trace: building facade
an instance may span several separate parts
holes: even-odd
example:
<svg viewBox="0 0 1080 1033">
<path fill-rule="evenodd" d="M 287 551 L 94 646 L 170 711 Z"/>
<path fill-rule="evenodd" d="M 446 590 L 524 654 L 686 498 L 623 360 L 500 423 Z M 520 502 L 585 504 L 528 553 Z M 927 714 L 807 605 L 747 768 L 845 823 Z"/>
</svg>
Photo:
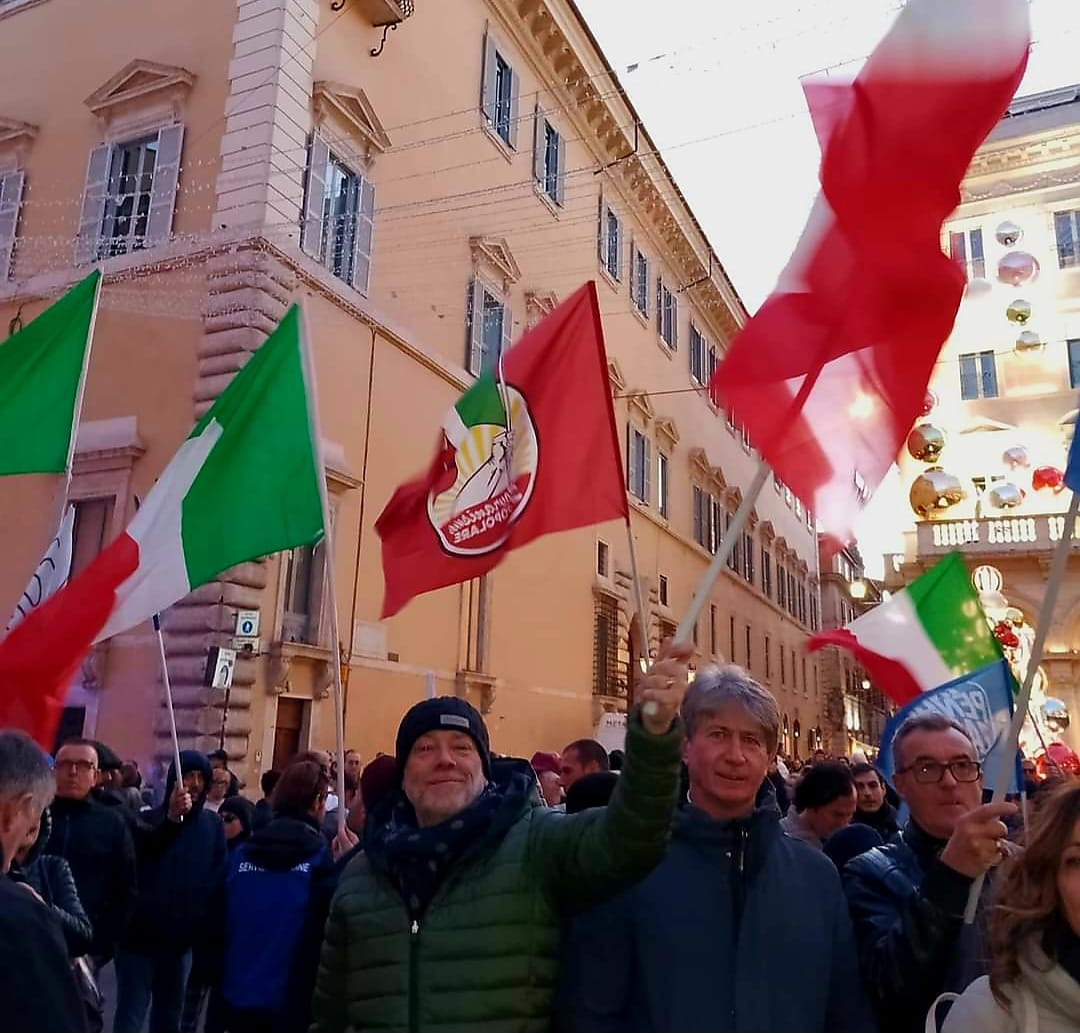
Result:
<svg viewBox="0 0 1080 1033">
<path fill-rule="evenodd" d="M 997 635 L 1024 668 L 1041 606 L 1052 555 L 1062 535 L 1069 495 L 1060 482 L 1075 421 L 1080 374 L 1080 88 L 1073 87 L 1018 99 L 977 153 L 963 185 L 963 201 L 946 228 L 945 247 L 966 272 L 968 285 L 954 331 L 941 354 L 922 421 L 915 426 L 901 460 L 901 475 L 912 508 L 903 533 L 905 548 L 886 568 L 890 586 L 909 582 L 953 549 L 963 553 Z M 1080 702 L 1080 555 L 1073 547 L 1061 594 L 1049 627 L 1044 659 L 1035 681 L 1035 708 L 1043 737 L 1077 745 L 1068 717 Z M 1022 742 L 1034 751 L 1040 745 L 1029 727 Z"/>
<path fill-rule="evenodd" d="M 823 701 L 824 748 L 836 756 L 847 756 L 859 750 L 870 759 L 876 755 L 884 726 L 892 711 L 891 704 L 849 652 L 830 646 L 820 651 L 820 661 Z M 881 583 L 866 576 L 862 555 L 854 544 L 836 552 L 824 535 L 820 540 L 820 573 L 823 630 L 841 629 L 883 600 Z"/>
<path fill-rule="evenodd" d="M 674 629 L 758 462 L 739 427 L 711 405 L 704 385 L 747 314 L 710 245 L 572 0 L 465 0 L 452 4 L 405 0 L 186 0 L 162 6 L 115 0 L 106 26 L 97 6 L 74 0 L 8 0 L 0 4 L 0 32 L 7 56 L 0 73 L 0 328 L 18 326 L 99 263 L 104 283 L 70 494 L 77 507 L 76 571 L 122 528 L 181 440 L 296 298 L 307 298 L 335 528 L 337 600 L 327 599 L 320 546 L 240 566 L 178 603 L 163 619 L 181 741 L 207 749 L 221 740 L 249 778 L 305 747 L 333 744 L 328 606 L 340 613 L 347 741 L 367 755 L 390 748 L 402 712 L 428 692 L 463 694 L 487 715 L 495 750 L 518 754 L 559 747 L 624 714 L 635 676 L 629 645 L 635 629 L 626 531 L 617 523 L 551 537 L 513 554 L 489 576 L 418 598 L 393 620 L 379 621 L 382 581 L 375 520 L 396 486 L 428 465 L 445 411 L 504 348 L 589 278 L 597 281 L 652 649 Z M 792 730 L 820 727 L 818 669 L 800 647 L 818 622 L 817 553 L 812 521 L 781 483 L 766 491 L 695 632 L 701 661 L 734 659 L 777 694 L 788 729 L 786 753 L 798 750 Z M 98 647 L 73 685 L 64 730 L 88 733 L 143 761 L 168 753 L 161 684 L 151 629 L 142 627 Z M 14 602 L 53 530 L 57 487 L 45 477 L 0 484 L 0 514 L 9 544 L 0 563 L 0 598 Z M 204 684 L 208 650 L 234 643 L 240 614 L 248 621 L 229 699 Z"/>
</svg>

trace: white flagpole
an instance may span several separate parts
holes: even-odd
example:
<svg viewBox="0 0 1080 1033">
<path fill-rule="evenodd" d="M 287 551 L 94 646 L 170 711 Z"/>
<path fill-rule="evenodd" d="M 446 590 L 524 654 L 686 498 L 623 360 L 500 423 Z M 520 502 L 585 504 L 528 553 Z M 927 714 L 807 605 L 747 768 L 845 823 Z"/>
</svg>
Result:
<svg viewBox="0 0 1080 1033">
<path fill-rule="evenodd" d="M 1014 769 L 1021 731 L 1028 713 L 1034 680 L 1041 663 L 1045 644 L 1060 588 L 1066 571 L 1075 525 L 1080 508 L 1080 495 L 1074 492 L 1066 515 L 1062 536 L 1055 551 L 1036 628 L 1036 633 L 1024 680 L 997 769 L 992 802 L 999 803 L 1004 800 L 1011 773 Z M 973 924 L 980 894 L 986 877 L 985 871 L 976 880 L 971 889 L 964 918 L 966 924 Z"/>
<path fill-rule="evenodd" d="M 686 643 L 691 637 L 693 629 L 710 595 L 713 586 L 723 570 L 747 522 L 751 512 L 770 473 L 770 469 L 763 458 L 743 500 L 730 525 L 722 536 L 710 566 L 699 582 L 693 598 L 677 629 L 675 639 L 676 643 Z"/>
<path fill-rule="evenodd" d="M 639 623 L 639 632 L 636 646 L 639 653 L 637 661 L 648 661 L 648 620 L 646 607 L 643 594 L 634 538 L 630 518 L 628 513 L 625 522 L 628 540 L 633 588 L 634 601 Z"/>
<path fill-rule="evenodd" d="M 67 503 L 73 472 L 73 462 L 77 441 L 77 434 L 80 423 L 86 383 L 99 308 L 104 276 L 99 268 L 99 276 L 95 291 L 82 367 L 77 387 L 72 417 L 72 423 L 66 464 L 59 509 L 59 515 L 62 520 Z"/>
<path fill-rule="evenodd" d="M 158 645 L 171 735 L 173 748 L 173 757 L 176 773 L 176 785 L 182 786 L 183 780 L 173 698 L 171 690 L 171 684 L 168 670 L 165 646 L 159 614 L 154 614 L 152 619 Z"/>
<path fill-rule="evenodd" d="M 308 404 L 310 428 L 316 459 L 316 468 L 324 531 L 323 542 L 325 579 L 329 601 L 331 631 L 332 673 L 334 686 L 338 808 L 338 828 L 341 833 L 346 825 L 344 739 L 344 706 L 341 667 L 342 658 L 335 571 L 333 534 L 326 482 L 326 465 L 318 415 L 315 370 L 305 302 L 299 302 L 301 333 L 301 354 Z"/>
</svg>

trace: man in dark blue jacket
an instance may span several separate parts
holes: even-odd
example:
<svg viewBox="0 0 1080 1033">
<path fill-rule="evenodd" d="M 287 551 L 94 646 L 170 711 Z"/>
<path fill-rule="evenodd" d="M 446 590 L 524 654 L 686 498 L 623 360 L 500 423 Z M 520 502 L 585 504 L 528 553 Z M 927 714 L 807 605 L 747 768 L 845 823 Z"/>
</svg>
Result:
<svg viewBox="0 0 1080 1033">
<path fill-rule="evenodd" d="M 221 819 L 203 807 L 212 769 L 206 756 L 194 750 L 180 753 L 182 783 L 190 799 L 190 807 L 172 838 L 159 839 L 138 851 L 138 893 L 134 917 L 116 957 L 118 993 L 115 1033 L 140 1033 L 150 1008 L 152 1033 L 178 1033 L 185 990 L 191 963 L 191 946 L 208 926 L 212 901 L 220 900 L 226 865 L 226 845 Z M 177 777 L 174 763 L 167 777 L 165 800 L 172 800 Z M 179 818 L 162 807 L 152 815 L 151 824 Z"/>
<path fill-rule="evenodd" d="M 860 986 L 854 940 L 836 869 L 821 853 L 784 835 L 767 771 L 778 746 L 779 712 L 774 698 L 739 668 L 702 671 L 687 693 L 681 710 L 687 736 L 685 755 L 689 776 L 688 805 L 679 813 L 667 858 L 632 890 L 574 920 L 570 935 L 562 996 L 564 1029 L 581 1033 L 634 1030 L 638 1033 L 774 1033 L 788 1029 L 808 1033 L 864 1033 L 875 1029 L 872 1013 Z M 797 958 L 777 984 L 777 958 Z"/>
</svg>

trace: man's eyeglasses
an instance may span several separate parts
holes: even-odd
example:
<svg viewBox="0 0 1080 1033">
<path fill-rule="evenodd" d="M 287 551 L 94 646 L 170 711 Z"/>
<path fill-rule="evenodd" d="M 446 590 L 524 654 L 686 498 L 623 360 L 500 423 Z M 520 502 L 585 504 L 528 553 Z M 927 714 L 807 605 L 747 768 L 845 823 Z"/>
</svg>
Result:
<svg viewBox="0 0 1080 1033">
<path fill-rule="evenodd" d="M 81 774 L 85 774 L 94 770 L 96 766 L 93 762 L 82 760 L 64 760 L 55 762 L 54 767 L 58 770 L 71 770 Z"/>
<path fill-rule="evenodd" d="M 916 782 L 922 784 L 933 784 L 942 782 L 946 770 L 950 772 L 955 780 L 959 783 L 971 783 L 977 781 L 981 772 L 981 765 L 978 761 L 964 759 L 943 764 L 935 761 L 921 761 L 902 769 L 898 769 L 896 773 L 901 774 L 911 772 Z"/>
</svg>

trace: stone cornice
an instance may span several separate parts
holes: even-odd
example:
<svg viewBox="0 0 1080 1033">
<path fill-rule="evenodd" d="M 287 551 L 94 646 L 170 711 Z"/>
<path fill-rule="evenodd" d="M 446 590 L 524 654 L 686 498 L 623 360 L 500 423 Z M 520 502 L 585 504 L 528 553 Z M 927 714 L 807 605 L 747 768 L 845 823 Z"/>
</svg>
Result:
<svg viewBox="0 0 1080 1033">
<path fill-rule="evenodd" d="M 605 175 L 608 188 L 614 187 L 650 233 L 654 249 L 683 285 L 695 284 L 696 308 L 717 339 L 728 342 L 747 319 L 745 308 L 712 249 L 647 131 L 621 88 L 613 92 L 608 84 L 617 79 L 576 7 L 567 0 L 487 0 L 502 17 L 518 43 L 548 74 L 548 82 L 565 105 L 565 117 L 573 119 L 600 166 L 608 166 Z"/>
</svg>

